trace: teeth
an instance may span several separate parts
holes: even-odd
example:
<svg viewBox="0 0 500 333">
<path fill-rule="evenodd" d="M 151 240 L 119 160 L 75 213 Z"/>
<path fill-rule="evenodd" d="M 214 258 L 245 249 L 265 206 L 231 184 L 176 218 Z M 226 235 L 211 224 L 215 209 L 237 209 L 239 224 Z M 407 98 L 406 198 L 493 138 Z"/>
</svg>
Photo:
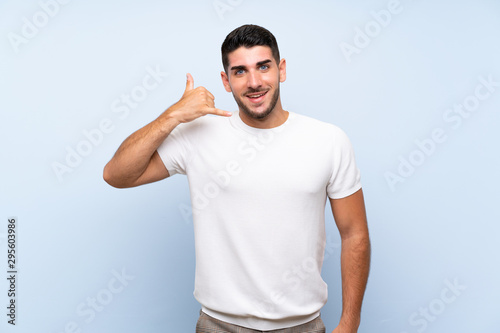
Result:
<svg viewBox="0 0 500 333">
<path fill-rule="evenodd" d="M 265 94 L 262 94 L 258 95 L 248 96 L 251 98 L 257 98 L 262 96 Z"/>
</svg>

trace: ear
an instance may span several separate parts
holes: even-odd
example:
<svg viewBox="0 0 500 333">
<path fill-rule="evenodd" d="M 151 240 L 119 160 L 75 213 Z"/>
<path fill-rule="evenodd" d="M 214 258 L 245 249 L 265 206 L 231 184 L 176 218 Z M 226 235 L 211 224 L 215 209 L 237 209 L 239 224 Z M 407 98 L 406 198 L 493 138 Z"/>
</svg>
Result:
<svg viewBox="0 0 500 333">
<path fill-rule="evenodd" d="M 232 91 L 227 74 L 223 71 L 221 71 L 221 76 L 222 82 L 226 91 L 229 92 L 231 92 Z"/>
<path fill-rule="evenodd" d="M 285 81 L 286 79 L 286 60 L 282 58 L 279 64 L 279 80 L 281 83 Z"/>
</svg>

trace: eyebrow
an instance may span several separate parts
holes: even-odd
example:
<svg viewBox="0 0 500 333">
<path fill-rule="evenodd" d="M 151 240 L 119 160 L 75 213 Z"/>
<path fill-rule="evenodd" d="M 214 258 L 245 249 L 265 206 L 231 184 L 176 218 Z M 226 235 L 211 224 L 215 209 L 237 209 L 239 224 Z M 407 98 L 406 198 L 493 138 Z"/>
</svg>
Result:
<svg viewBox="0 0 500 333">
<path fill-rule="evenodd" d="M 272 62 L 270 59 L 265 59 L 267 60 L 260 61 L 256 63 L 257 67 L 261 66 L 262 65 Z M 238 65 L 240 66 L 235 66 L 231 67 L 231 70 L 237 70 L 246 69 L 246 66 L 242 65 Z"/>
</svg>

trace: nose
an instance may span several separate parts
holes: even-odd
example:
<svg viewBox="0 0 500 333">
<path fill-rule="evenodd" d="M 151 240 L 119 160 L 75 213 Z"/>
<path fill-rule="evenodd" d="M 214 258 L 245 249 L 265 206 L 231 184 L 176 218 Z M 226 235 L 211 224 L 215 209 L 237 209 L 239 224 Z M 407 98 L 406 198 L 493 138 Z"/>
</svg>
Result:
<svg viewBox="0 0 500 333">
<path fill-rule="evenodd" d="M 254 71 L 250 71 L 248 75 L 248 80 L 247 84 L 249 88 L 256 89 L 260 88 L 262 84 L 261 80 L 260 75 L 259 73 Z"/>
</svg>

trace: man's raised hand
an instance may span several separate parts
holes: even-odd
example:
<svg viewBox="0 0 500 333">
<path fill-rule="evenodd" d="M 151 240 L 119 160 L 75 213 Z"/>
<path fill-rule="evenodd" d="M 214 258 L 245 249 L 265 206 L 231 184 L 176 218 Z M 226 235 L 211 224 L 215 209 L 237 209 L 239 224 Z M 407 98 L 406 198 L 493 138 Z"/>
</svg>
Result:
<svg viewBox="0 0 500 333">
<path fill-rule="evenodd" d="M 214 96 L 205 88 L 201 86 L 194 88 L 194 81 L 191 75 L 188 72 L 187 77 L 186 87 L 183 95 L 180 100 L 169 108 L 166 113 L 171 117 L 175 118 L 180 123 L 186 123 L 207 114 L 212 114 L 222 116 L 231 116 L 230 112 L 215 108 L 214 101 Z"/>
</svg>

